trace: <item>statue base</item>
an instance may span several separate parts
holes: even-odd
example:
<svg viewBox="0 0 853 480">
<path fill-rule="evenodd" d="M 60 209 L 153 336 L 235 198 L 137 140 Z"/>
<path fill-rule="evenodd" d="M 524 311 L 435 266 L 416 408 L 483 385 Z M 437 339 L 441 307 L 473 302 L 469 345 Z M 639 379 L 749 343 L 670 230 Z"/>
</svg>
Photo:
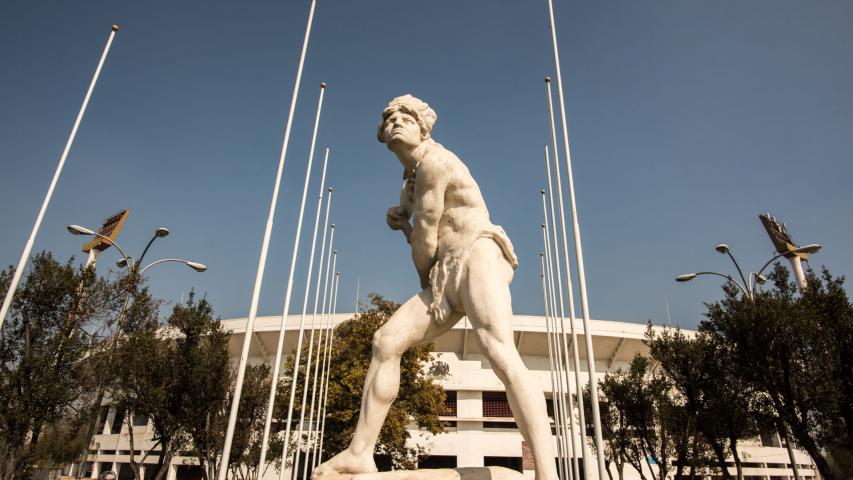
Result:
<svg viewBox="0 0 853 480">
<path fill-rule="evenodd" d="M 522 480 L 526 477 L 517 471 L 501 467 L 463 467 L 452 469 L 438 469 L 404 470 L 385 472 L 354 474 L 341 474 L 325 475 L 319 478 L 323 480 Z"/>
</svg>

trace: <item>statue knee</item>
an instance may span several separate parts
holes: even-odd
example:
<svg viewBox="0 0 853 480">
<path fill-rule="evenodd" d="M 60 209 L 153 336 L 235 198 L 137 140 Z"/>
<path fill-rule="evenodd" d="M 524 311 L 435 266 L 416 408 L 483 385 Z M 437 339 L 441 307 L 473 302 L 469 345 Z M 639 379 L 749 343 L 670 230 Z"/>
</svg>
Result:
<svg viewBox="0 0 853 480">
<path fill-rule="evenodd" d="M 503 379 L 517 373 L 520 359 L 513 345 L 506 345 L 496 340 L 486 342 L 482 342 L 483 353 L 488 359 L 493 370 Z"/>
<path fill-rule="evenodd" d="M 386 360 L 401 356 L 402 352 L 400 351 L 399 340 L 392 335 L 389 335 L 380 329 L 374 335 L 372 339 L 372 355 L 382 360 Z"/>
</svg>

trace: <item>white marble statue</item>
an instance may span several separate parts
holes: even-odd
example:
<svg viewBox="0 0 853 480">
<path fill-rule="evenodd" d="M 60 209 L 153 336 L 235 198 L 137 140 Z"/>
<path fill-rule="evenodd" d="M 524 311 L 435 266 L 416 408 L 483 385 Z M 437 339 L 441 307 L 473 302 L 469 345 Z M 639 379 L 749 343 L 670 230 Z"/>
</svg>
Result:
<svg viewBox="0 0 853 480">
<path fill-rule="evenodd" d="M 557 479 L 550 428 L 543 393 L 521 360 L 513 341 L 510 285 L 517 262 L 511 242 L 502 228 L 491 223 L 488 211 L 478 186 L 467 168 L 457 156 L 432 139 L 430 133 L 437 117 L 428 104 L 410 95 L 404 95 L 391 101 L 383 112 L 377 138 L 398 157 L 404 169 L 404 181 L 399 205 L 388 209 L 386 219 L 390 229 L 402 231 L 411 247 L 412 257 L 419 276 L 422 291 L 405 302 L 373 337 L 371 362 L 366 376 L 357 428 L 349 447 L 314 470 L 314 480 L 349 477 L 340 474 L 362 474 L 376 472 L 373 451 L 383 422 L 399 388 L 401 355 L 412 345 L 429 341 L 446 332 L 466 314 L 483 353 L 506 388 L 509 402 L 522 435 L 533 451 L 537 480 Z M 353 476 L 361 480 L 385 478 L 384 474 Z"/>
</svg>

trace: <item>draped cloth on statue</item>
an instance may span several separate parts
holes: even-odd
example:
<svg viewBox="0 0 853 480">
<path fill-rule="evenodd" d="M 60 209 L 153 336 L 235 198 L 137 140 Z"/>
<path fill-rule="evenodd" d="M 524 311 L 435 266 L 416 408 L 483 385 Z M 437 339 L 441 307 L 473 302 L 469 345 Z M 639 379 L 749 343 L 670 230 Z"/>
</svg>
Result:
<svg viewBox="0 0 853 480">
<path fill-rule="evenodd" d="M 477 229 L 473 229 L 463 234 L 455 241 L 446 246 L 440 253 L 439 259 L 432 268 L 430 272 L 430 283 L 432 295 L 432 301 L 428 311 L 433 321 L 440 325 L 446 321 L 453 309 L 452 305 L 447 295 L 447 289 L 452 288 L 453 295 L 455 295 L 465 274 L 465 267 L 470 252 L 475 242 L 481 239 L 489 239 L 495 242 L 500 248 L 505 259 L 515 271 L 518 266 L 518 260 L 510 240 L 502 227 L 490 224 Z"/>
</svg>

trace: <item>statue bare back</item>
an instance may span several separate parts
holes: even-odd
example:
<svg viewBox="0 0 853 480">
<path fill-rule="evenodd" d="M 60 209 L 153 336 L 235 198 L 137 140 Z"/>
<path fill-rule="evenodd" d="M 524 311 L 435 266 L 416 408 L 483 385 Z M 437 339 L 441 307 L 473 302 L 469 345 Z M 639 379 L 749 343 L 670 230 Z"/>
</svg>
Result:
<svg viewBox="0 0 853 480">
<path fill-rule="evenodd" d="M 478 185 L 459 158 L 429 137 L 436 118 L 435 112 L 424 102 L 410 95 L 404 95 L 391 101 L 384 111 L 377 138 L 398 157 L 404 168 L 404 181 L 399 205 L 387 209 L 386 220 L 391 229 L 402 231 L 411 246 L 412 258 L 419 276 L 422 291 L 405 302 L 373 337 L 371 362 L 366 376 L 358 424 L 349 447 L 315 469 L 313 479 L 333 478 L 339 474 L 368 474 L 377 471 L 373 458 L 373 451 L 386 415 L 399 390 L 401 356 L 411 346 L 431 340 L 451 329 L 466 314 L 483 353 L 506 388 L 508 399 L 522 435 L 532 448 L 537 480 L 557 479 L 551 434 L 542 391 L 530 376 L 515 347 L 513 339 L 511 297 L 509 288 L 517 261 L 511 242 L 501 227 L 492 224 Z M 358 475 L 358 479 L 371 480 L 372 475 Z"/>
</svg>

